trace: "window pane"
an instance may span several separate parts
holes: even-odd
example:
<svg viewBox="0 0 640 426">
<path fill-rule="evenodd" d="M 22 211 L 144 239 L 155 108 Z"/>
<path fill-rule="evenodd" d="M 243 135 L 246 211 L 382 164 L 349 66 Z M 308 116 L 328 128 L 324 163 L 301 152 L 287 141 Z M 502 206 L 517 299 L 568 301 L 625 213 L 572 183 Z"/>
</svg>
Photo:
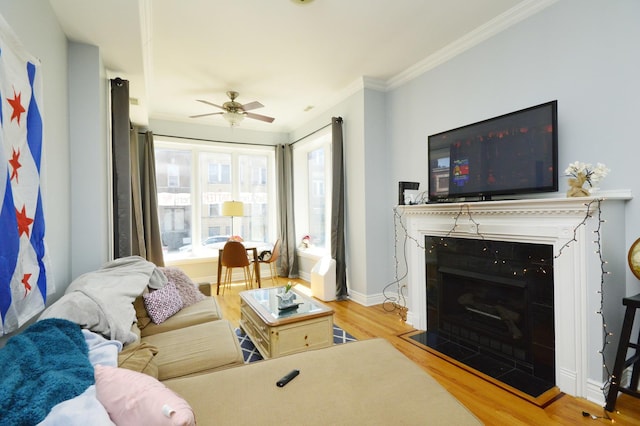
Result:
<svg viewBox="0 0 640 426">
<path fill-rule="evenodd" d="M 191 181 L 190 177 L 191 163 L 191 152 L 188 150 L 166 149 L 155 149 L 156 163 L 156 177 L 158 188 L 158 206 L 161 225 L 161 232 L 162 244 L 170 252 L 176 252 L 182 247 L 191 244 Z"/>
<path fill-rule="evenodd" d="M 326 180 L 325 171 L 325 150 L 323 146 L 308 153 L 307 157 L 308 161 L 308 180 L 309 184 L 308 193 L 308 215 L 309 230 L 311 238 L 311 244 L 318 247 L 326 247 L 325 234 L 325 226 L 326 222 L 325 213 L 325 184 Z"/>
<path fill-rule="evenodd" d="M 215 236 L 230 236 L 232 229 L 231 222 L 232 218 L 226 217 L 220 215 L 222 202 L 233 200 L 233 190 L 231 182 L 232 158 L 231 154 L 226 153 L 206 152 L 199 153 L 200 169 L 202 173 L 200 180 L 202 205 L 200 219 L 201 231 L 200 236 L 203 243 L 208 237 Z M 233 230 L 237 233 L 237 229 Z"/>
<path fill-rule="evenodd" d="M 247 241 L 273 242 L 275 232 L 275 188 L 269 177 L 274 176 L 275 157 L 273 147 L 244 148 L 234 144 L 207 144 L 156 140 L 157 180 L 159 186 L 158 193 L 160 208 L 159 216 L 162 223 L 163 240 L 169 259 L 185 257 L 205 257 L 217 255 L 217 249 L 232 233 L 240 236 Z M 243 201 L 245 214 L 241 217 L 226 217 L 221 215 L 223 201 Z"/>
<path fill-rule="evenodd" d="M 268 226 L 268 212 L 267 208 L 268 198 L 268 184 L 267 171 L 268 159 L 267 155 L 255 154 L 257 155 L 238 155 L 238 161 L 240 173 L 239 198 L 244 204 L 244 217 L 241 222 L 241 235 L 245 240 L 265 242 L 269 241 Z"/>
</svg>

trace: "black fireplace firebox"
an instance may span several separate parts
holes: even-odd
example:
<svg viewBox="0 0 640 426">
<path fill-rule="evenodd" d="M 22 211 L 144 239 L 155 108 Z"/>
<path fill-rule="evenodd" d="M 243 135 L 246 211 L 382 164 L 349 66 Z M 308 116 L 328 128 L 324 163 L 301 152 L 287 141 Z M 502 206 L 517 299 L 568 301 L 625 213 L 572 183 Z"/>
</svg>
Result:
<svg viewBox="0 0 640 426">
<path fill-rule="evenodd" d="M 425 241 L 426 261 L 427 331 L 411 337 L 416 341 L 535 398 L 555 386 L 555 362 L 553 281 L 553 249 L 552 245 L 461 238 L 426 236 Z"/>
</svg>

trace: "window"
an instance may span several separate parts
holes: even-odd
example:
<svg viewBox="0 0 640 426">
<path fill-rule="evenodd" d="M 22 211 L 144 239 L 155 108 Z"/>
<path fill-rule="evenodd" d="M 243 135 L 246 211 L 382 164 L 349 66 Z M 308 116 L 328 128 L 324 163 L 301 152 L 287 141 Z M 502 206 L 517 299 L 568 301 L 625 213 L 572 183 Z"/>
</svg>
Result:
<svg viewBox="0 0 640 426">
<path fill-rule="evenodd" d="M 230 164 L 224 164 L 212 162 L 208 164 L 209 175 L 208 179 L 208 183 L 231 183 L 230 174 Z"/>
<path fill-rule="evenodd" d="M 167 186 L 172 188 L 176 188 L 180 186 L 180 181 L 179 166 L 176 164 L 168 164 L 167 167 Z"/>
<path fill-rule="evenodd" d="M 312 248 L 326 251 L 330 249 L 330 226 L 331 204 L 330 191 L 325 190 L 331 186 L 331 133 L 329 128 L 294 144 L 294 177 L 296 184 L 294 188 L 294 193 L 296 208 L 295 216 L 297 239 L 301 240 L 303 236 L 309 235 Z"/>
<path fill-rule="evenodd" d="M 184 256 L 209 256 L 217 254 L 217 249 L 231 234 L 232 229 L 246 241 L 259 242 L 271 242 L 275 240 L 276 221 L 275 184 L 275 156 L 273 147 L 249 147 L 230 144 L 199 143 L 187 142 L 172 138 L 168 139 L 156 138 L 156 171 L 158 186 L 158 199 L 162 241 L 168 259 Z M 244 217 L 221 217 L 222 202 L 231 200 L 242 201 L 244 205 Z M 161 186 L 164 181 L 167 186 Z"/>
<path fill-rule="evenodd" d="M 176 251 L 181 247 L 191 243 L 191 180 L 188 172 L 191 168 L 192 157 L 190 151 L 168 147 L 155 149 L 156 163 L 156 176 L 158 188 L 158 205 L 161 228 L 162 247 L 166 247 L 169 252 Z M 181 169 L 183 173 L 184 179 L 179 179 Z M 166 187 L 161 186 L 162 182 L 166 182 Z"/>
</svg>

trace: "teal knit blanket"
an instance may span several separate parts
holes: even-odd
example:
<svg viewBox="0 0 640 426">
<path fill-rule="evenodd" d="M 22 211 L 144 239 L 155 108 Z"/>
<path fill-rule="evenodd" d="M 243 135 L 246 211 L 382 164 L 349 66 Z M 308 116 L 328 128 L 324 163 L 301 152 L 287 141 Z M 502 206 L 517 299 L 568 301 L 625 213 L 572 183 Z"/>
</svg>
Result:
<svg viewBox="0 0 640 426">
<path fill-rule="evenodd" d="M 39 321 L 31 325 L 19 334 L 11 337 L 0 351 L 0 364 L 2 371 L 0 375 L 0 425 L 35 425 L 44 419 L 53 406 L 61 402 L 78 396 L 94 383 L 94 371 L 88 357 L 88 348 L 80 328 L 77 324 L 64 319 L 52 318 Z"/>
</svg>

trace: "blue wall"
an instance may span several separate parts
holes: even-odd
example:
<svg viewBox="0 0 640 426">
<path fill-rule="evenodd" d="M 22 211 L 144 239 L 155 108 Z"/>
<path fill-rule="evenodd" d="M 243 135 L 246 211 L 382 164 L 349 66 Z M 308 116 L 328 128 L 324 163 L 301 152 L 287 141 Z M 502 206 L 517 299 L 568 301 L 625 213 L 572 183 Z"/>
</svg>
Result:
<svg viewBox="0 0 640 426">
<path fill-rule="evenodd" d="M 341 115 L 345 120 L 345 154 L 346 162 L 349 283 L 358 300 L 366 304 L 379 302 L 383 288 L 394 279 L 394 231 L 392 209 L 397 202 L 397 182 L 401 180 L 419 181 L 423 190 L 427 184 L 427 135 L 554 99 L 559 101 L 560 157 L 561 172 L 572 161 L 602 162 L 611 168 L 611 173 L 600 185 L 603 190 L 631 189 L 634 194 L 640 192 L 640 183 L 634 173 L 640 153 L 636 124 L 640 110 L 640 24 L 640 0 L 560 0 L 553 5 L 415 78 L 384 92 L 379 86 L 360 89 L 322 115 L 287 136 L 293 140 L 328 123 L 331 116 Z M 101 129 L 89 130 L 70 122 L 78 110 L 69 107 L 69 96 L 79 89 L 67 80 L 75 73 L 89 72 L 95 84 L 104 85 L 103 71 L 98 51 L 68 44 L 47 1 L 37 0 L 0 0 L 0 12 L 32 54 L 42 59 L 44 72 L 45 110 L 45 168 L 43 174 L 47 236 L 58 292 L 51 299 L 56 300 L 74 276 L 102 264 L 106 251 L 107 220 L 101 215 L 98 224 L 72 212 L 82 205 L 72 190 L 83 168 L 74 166 L 71 159 L 91 155 L 102 172 L 84 178 L 84 184 L 95 187 L 102 195 L 107 181 L 104 169 L 104 122 L 99 118 L 106 109 L 103 85 L 95 89 L 87 113 Z M 625 250 L 640 236 L 640 200 L 627 202 Z M 640 292 L 639 282 L 628 272 L 625 277 L 615 277 L 626 283 L 627 295 Z M 90 255 L 80 246 L 81 236 L 98 242 Z M 84 141 L 70 137 L 70 129 L 91 133 L 91 138 Z M 562 178 L 559 197 L 566 191 L 566 181 Z M 278 144 L 283 135 L 266 135 Z M 75 149 L 87 143 L 80 155 Z"/>
<path fill-rule="evenodd" d="M 601 191 L 629 189 L 635 194 L 640 193 L 640 180 L 635 173 L 640 155 L 640 133 L 637 126 L 640 109 L 640 24 L 640 2 L 633 0 L 561 0 L 551 6 L 392 91 L 387 94 L 388 143 L 391 148 L 392 169 L 387 185 L 394 188 L 401 179 L 421 181 L 421 188 L 427 188 L 427 137 L 432 134 L 552 100 L 557 99 L 559 111 L 559 149 L 560 197 L 566 192 L 567 184 L 562 175 L 568 164 L 575 161 L 606 164 L 612 171 L 600 184 Z M 626 241 L 620 241 L 627 249 L 640 235 L 640 200 L 635 199 L 626 204 Z M 626 281 L 628 295 L 640 292 L 640 283 L 628 272 L 626 277 L 616 277 L 621 286 Z M 393 193 L 387 204 L 391 206 L 397 202 Z"/>
</svg>

